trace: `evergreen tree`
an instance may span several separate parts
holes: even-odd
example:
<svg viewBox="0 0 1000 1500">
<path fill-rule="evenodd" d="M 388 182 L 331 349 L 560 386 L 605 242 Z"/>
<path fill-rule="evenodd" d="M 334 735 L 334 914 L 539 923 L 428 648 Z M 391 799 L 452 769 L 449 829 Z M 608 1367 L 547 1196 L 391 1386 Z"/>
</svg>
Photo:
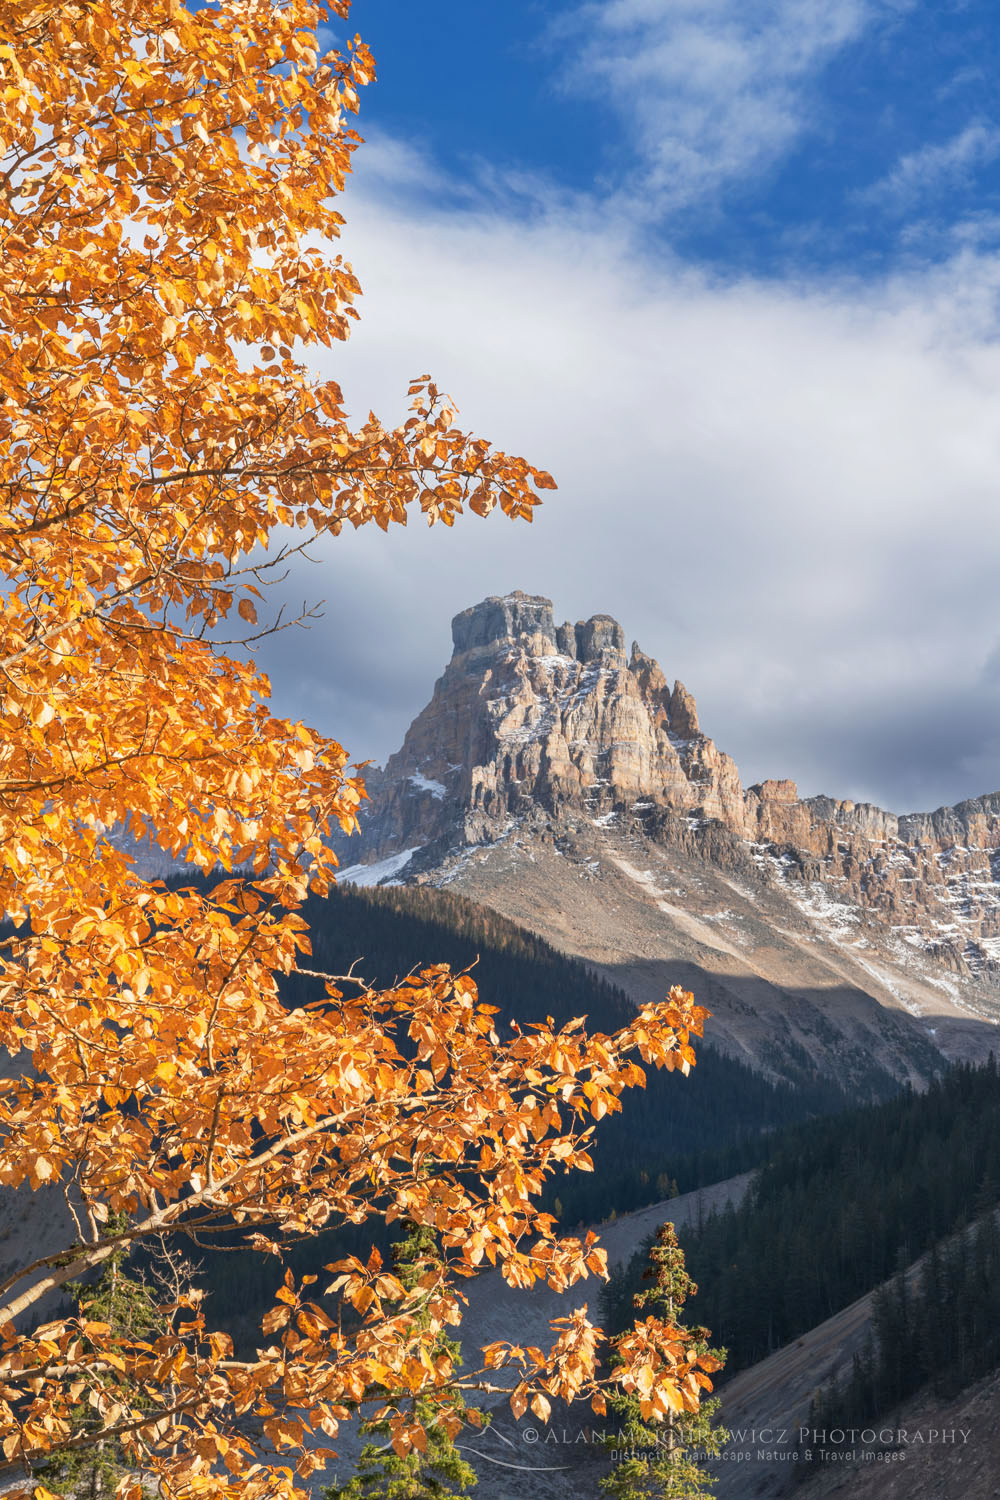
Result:
<svg viewBox="0 0 1000 1500">
<path fill-rule="evenodd" d="M 710 1496 L 714 1481 L 700 1466 L 699 1457 L 717 1455 L 729 1437 L 724 1429 L 713 1427 L 713 1419 L 721 1403 L 715 1398 L 702 1401 L 696 1413 L 672 1413 L 661 1424 L 643 1421 L 638 1397 L 624 1393 L 609 1403 L 619 1423 L 614 1437 L 608 1439 L 608 1445 L 628 1450 L 600 1485 L 615 1500 L 696 1500 Z M 684 1303 L 699 1290 L 687 1272 L 685 1260 L 672 1223 L 665 1223 L 657 1232 L 644 1276 L 653 1285 L 637 1293 L 633 1300 L 636 1311 L 644 1309 L 681 1328 Z M 722 1364 L 726 1351 L 708 1349 L 709 1330 L 700 1326 L 689 1329 L 697 1351 L 710 1353 Z"/>
<path fill-rule="evenodd" d="M 388 1441 L 389 1422 L 377 1420 L 362 1422 L 361 1430 L 365 1435 L 382 1437 L 381 1443 L 368 1443 L 362 1450 L 355 1476 L 344 1486 L 334 1485 L 323 1489 L 324 1500 L 416 1500 L 460 1500 L 478 1480 L 473 1468 L 463 1459 L 454 1441 L 452 1422 L 441 1420 L 441 1403 L 428 1395 L 418 1395 L 414 1402 L 414 1414 L 426 1432 L 426 1449 L 397 1455 Z M 414 1291 L 440 1257 L 433 1229 L 410 1225 L 408 1235 L 393 1247 L 394 1272 L 407 1291 Z M 459 1364 L 460 1344 L 441 1333 L 434 1344 L 434 1356 L 446 1355 L 453 1365 Z M 445 1391 L 449 1408 L 465 1409 L 460 1393 L 452 1388 Z M 416 1315 L 425 1327 L 428 1316 L 422 1311 Z"/>
<path fill-rule="evenodd" d="M 155 1291 L 143 1274 L 128 1274 L 129 1247 L 127 1243 L 109 1256 L 99 1277 L 91 1284 L 67 1282 L 66 1291 L 77 1301 L 78 1315 L 84 1327 L 82 1339 L 86 1343 L 86 1323 L 108 1324 L 114 1335 L 130 1343 L 154 1338 L 165 1330 L 165 1320 Z M 112 1439 L 74 1450 L 56 1451 L 37 1471 L 44 1476 L 46 1487 L 64 1495 L 96 1500 L 113 1492 L 120 1479 L 135 1468 L 117 1440 Z M 95 1389 L 111 1396 L 124 1391 L 121 1378 L 113 1367 L 101 1371 L 100 1378 L 87 1378 L 73 1413 L 73 1435 L 79 1437 L 101 1422 L 88 1398 Z M 126 1229 L 126 1215 L 111 1215 L 106 1230 L 113 1235 Z M 142 1408 L 141 1395 L 130 1389 L 127 1397 L 132 1406 Z"/>
</svg>

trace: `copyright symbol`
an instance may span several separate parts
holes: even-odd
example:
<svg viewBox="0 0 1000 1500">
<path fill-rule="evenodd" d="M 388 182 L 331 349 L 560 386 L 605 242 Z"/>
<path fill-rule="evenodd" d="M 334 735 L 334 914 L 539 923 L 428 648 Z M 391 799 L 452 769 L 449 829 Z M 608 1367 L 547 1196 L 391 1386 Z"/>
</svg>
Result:
<svg viewBox="0 0 1000 1500">
<path fill-rule="evenodd" d="M 538 1431 L 532 1427 L 528 1427 L 523 1430 L 522 1435 L 523 1440 L 527 1443 L 534 1443 L 538 1441 Z"/>
</svg>

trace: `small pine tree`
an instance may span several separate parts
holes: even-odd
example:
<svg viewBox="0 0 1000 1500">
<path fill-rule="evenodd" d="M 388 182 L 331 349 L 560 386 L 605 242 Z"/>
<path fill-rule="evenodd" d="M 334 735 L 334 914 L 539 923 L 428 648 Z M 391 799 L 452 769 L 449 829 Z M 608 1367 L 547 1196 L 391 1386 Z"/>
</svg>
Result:
<svg viewBox="0 0 1000 1500">
<path fill-rule="evenodd" d="M 323 1488 L 324 1500 L 404 1500 L 461 1500 L 478 1481 L 473 1468 L 462 1458 L 452 1436 L 438 1420 L 438 1405 L 428 1396 L 416 1396 L 413 1413 L 426 1432 L 426 1449 L 399 1456 L 387 1441 L 367 1444 L 361 1452 L 355 1476 L 343 1487 L 336 1485 Z M 411 1292 L 439 1257 L 435 1233 L 431 1228 L 411 1225 L 407 1236 L 392 1248 L 396 1275 L 405 1288 Z M 435 1355 L 446 1355 L 455 1364 L 459 1363 L 460 1345 L 441 1332 L 434 1345 Z M 388 1421 L 362 1422 L 361 1433 L 387 1438 L 390 1428 Z M 459 1392 L 448 1391 L 450 1402 L 463 1411 L 464 1403 Z"/>
<path fill-rule="evenodd" d="M 693 1455 L 718 1455 L 728 1438 L 726 1430 L 712 1425 L 720 1404 L 716 1398 L 701 1402 L 698 1412 L 672 1414 L 661 1424 L 642 1420 L 639 1399 L 625 1392 L 609 1402 L 619 1426 L 607 1446 L 628 1451 L 601 1482 L 602 1490 L 619 1500 L 709 1500 L 714 1483 Z M 649 1266 L 642 1276 L 654 1284 L 633 1298 L 637 1310 L 644 1307 L 679 1327 L 686 1299 L 697 1294 L 697 1286 L 687 1273 L 684 1254 L 678 1243 L 673 1223 L 661 1225 L 649 1255 Z M 722 1363 L 726 1350 L 708 1349 L 709 1329 L 694 1327 L 689 1329 L 698 1353 L 710 1352 Z"/>
<path fill-rule="evenodd" d="M 68 1282 L 65 1290 L 76 1299 L 81 1320 L 107 1324 L 114 1334 L 131 1343 L 153 1337 L 164 1331 L 164 1317 L 159 1311 L 157 1295 L 142 1275 L 127 1274 L 130 1246 L 124 1245 L 112 1253 L 99 1276 L 92 1284 Z M 91 1446 L 64 1452 L 55 1451 L 38 1470 L 47 1488 L 75 1500 L 96 1500 L 113 1492 L 122 1477 L 134 1468 L 117 1439 L 98 1441 Z M 74 1435 L 84 1434 L 98 1420 L 88 1398 L 95 1385 L 89 1382 L 72 1413 Z M 122 1383 L 113 1369 L 101 1372 L 101 1390 L 112 1394 Z M 125 1215 L 112 1216 L 108 1219 L 107 1232 L 113 1234 L 127 1227 Z M 142 1409 L 143 1403 L 133 1388 L 128 1391 L 129 1406 Z"/>
</svg>

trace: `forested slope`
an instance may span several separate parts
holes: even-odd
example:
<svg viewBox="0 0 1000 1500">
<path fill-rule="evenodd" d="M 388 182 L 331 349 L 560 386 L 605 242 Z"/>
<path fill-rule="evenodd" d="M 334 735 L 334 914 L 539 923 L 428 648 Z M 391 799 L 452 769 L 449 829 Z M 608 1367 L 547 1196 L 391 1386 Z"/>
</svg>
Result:
<svg viewBox="0 0 1000 1500">
<path fill-rule="evenodd" d="M 855 1357 L 851 1375 L 818 1393 L 811 1419 L 817 1428 L 863 1425 L 878 1420 L 904 1400 L 927 1388 L 937 1397 L 950 1398 L 1000 1366 L 1000 1230 L 992 1207 L 966 1230 L 930 1247 L 915 1281 L 900 1273 L 874 1295 L 871 1340 Z"/>
<path fill-rule="evenodd" d="M 853 1302 L 1000 1199 L 1000 1078 L 993 1058 L 984 1067 L 957 1066 L 922 1095 L 907 1091 L 895 1099 L 796 1127 L 772 1141 L 772 1153 L 745 1202 L 684 1237 L 689 1265 L 700 1286 L 697 1310 L 717 1341 L 729 1348 L 728 1373 L 752 1364 Z M 935 1327 L 949 1316 L 945 1296 L 950 1283 L 983 1278 L 974 1261 L 959 1268 L 944 1258 L 937 1273 Z M 638 1253 L 629 1271 L 609 1288 L 611 1320 L 620 1324 L 639 1281 L 643 1257 Z M 937 1360 L 940 1369 L 963 1360 L 952 1328 Z M 969 1321 L 982 1327 L 987 1313 L 968 1288 Z M 909 1322 L 904 1318 L 900 1338 L 910 1340 Z M 982 1373 L 982 1366 L 968 1364 L 969 1373 Z M 981 1246 L 984 1265 L 993 1251 Z M 897 1379 L 897 1397 L 907 1392 Z M 907 1342 L 904 1362 L 913 1353 Z"/>
</svg>

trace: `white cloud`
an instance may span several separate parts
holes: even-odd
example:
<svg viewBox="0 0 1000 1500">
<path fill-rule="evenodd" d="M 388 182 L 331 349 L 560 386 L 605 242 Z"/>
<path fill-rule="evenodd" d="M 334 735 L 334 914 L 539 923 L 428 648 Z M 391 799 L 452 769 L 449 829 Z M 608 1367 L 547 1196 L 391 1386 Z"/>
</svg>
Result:
<svg viewBox="0 0 1000 1500">
<path fill-rule="evenodd" d="M 397 745 L 448 656 L 450 616 L 486 595 L 518 587 L 547 594 L 573 619 L 606 609 L 697 694 L 707 730 L 737 758 L 746 777 L 795 775 L 807 791 L 876 798 L 901 808 L 994 790 L 1000 687 L 980 673 L 1000 634 L 1000 348 L 996 316 L 1000 259 L 968 250 L 938 269 L 879 284 L 720 282 L 676 262 L 642 259 L 623 236 L 554 212 L 531 223 L 489 211 L 440 212 L 369 192 L 350 202 L 343 244 L 365 284 L 361 321 L 348 349 L 317 354 L 316 366 L 342 380 L 351 409 L 401 416 L 407 377 L 426 369 L 457 398 L 468 427 L 552 470 L 560 484 L 532 527 L 469 517 L 452 531 L 363 532 L 332 541 L 317 570 L 294 582 L 295 596 L 327 597 L 328 619 L 307 638 L 280 637 L 265 651 L 282 707 L 296 706 L 360 755 L 382 758 Z"/>
<path fill-rule="evenodd" d="M 958 69 L 935 89 L 935 97 L 939 100 L 944 100 L 978 85 L 988 84 L 989 76 L 987 68 L 980 63 L 964 65 Z"/>
<path fill-rule="evenodd" d="M 886 176 L 855 195 L 855 201 L 878 206 L 891 213 L 904 214 L 931 196 L 966 186 L 972 181 L 978 169 L 993 162 L 1000 154 L 1000 128 L 978 120 L 943 143 L 927 145 L 903 156 Z"/>
<path fill-rule="evenodd" d="M 817 106 L 811 85 L 831 58 L 878 20 L 903 7 L 878 0 L 660 0 L 601 0 L 583 4 L 558 23 L 557 35 L 565 46 L 564 86 L 579 94 L 600 95 L 619 115 L 640 157 L 640 167 L 621 188 L 621 197 L 653 214 L 679 209 L 766 170 L 816 124 Z"/>
</svg>

